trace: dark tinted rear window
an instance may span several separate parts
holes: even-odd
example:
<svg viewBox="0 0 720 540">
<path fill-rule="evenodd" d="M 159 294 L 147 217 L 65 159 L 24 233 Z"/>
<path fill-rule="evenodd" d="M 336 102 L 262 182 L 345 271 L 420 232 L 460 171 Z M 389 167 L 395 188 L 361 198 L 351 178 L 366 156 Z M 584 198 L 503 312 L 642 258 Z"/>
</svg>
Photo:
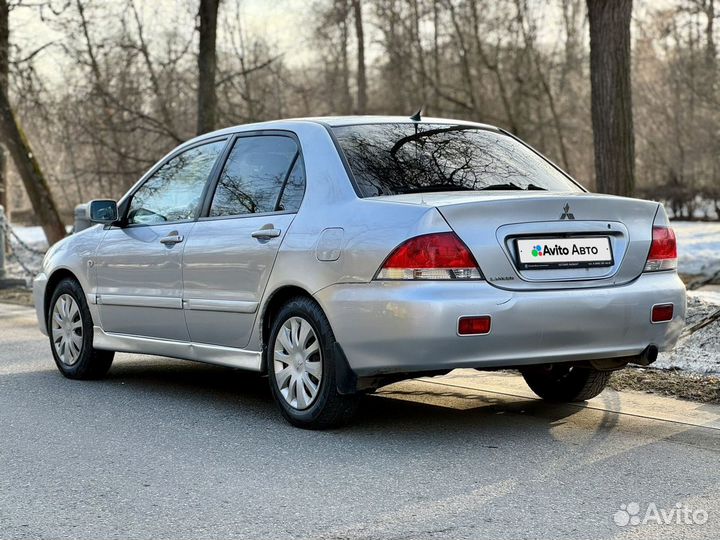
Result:
<svg viewBox="0 0 720 540">
<path fill-rule="evenodd" d="M 420 192 L 478 190 L 522 190 L 581 191 L 578 187 L 543 158 L 527 147 L 508 136 L 498 132 L 474 127 L 433 124 L 394 123 L 344 126 L 333 128 L 348 162 L 362 197 Z"/>
</svg>

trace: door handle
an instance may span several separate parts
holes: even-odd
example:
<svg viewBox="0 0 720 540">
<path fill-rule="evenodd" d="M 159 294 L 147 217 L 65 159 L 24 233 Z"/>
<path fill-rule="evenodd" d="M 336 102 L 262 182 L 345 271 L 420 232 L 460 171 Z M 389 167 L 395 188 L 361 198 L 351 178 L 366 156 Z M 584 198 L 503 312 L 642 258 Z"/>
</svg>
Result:
<svg viewBox="0 0 720 540">
<path fill-rule="evenodd" d="M 166 246 L 175 244 L 180 243 L 184 240 L 183 236 L 176 233 L 174 233 L 162 238 L 160 242 Z"/>
<path fill-rule="evenodd" d="M 279 237 L 281 233 L 281 229 L 270 228 L 266 228 L 268 229 L 263 228 L 253 232 L 251 234 L 252 237 L 258 239 L 267 239 Z"/>
</svg>

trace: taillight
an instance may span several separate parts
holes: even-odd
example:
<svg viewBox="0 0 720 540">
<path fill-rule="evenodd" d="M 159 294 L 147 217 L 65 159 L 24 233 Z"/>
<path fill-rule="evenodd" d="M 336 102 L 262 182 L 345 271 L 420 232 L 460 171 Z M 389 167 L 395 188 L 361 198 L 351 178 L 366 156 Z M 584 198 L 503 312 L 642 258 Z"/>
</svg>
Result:
<svg viewBox="0 0 720 540">
<path fill-rule="evenodd" d="M 474 258 L 465 244 L 459 239 L 455 233 L 449 232 L 424 235 L 413 238 L 400 245 L 387 259 L 377 274 L 376 279 L 391 280 L 459 280 L 482 279 L 482 275 Z"/>
<path fill-rule="evenodd" d="M 649 272 L 653 271 L 672 270 L 677 269 L 677 250 L 675 233 L 672 228 L 661 226 L 653 226 L 652 235 L 652 242 L 644 271 Z"/>
</svg>

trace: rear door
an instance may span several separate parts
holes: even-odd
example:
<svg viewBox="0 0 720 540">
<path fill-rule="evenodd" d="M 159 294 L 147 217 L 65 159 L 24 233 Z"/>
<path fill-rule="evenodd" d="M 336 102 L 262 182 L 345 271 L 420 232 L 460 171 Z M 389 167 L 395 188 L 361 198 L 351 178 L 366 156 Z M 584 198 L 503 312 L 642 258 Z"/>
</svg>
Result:
<svg viewBox="0 0 720 540">
<path fill-rule="evenodd" d="M 260 302 L 281 243 L 300 205 L 305 189 L 304 166 L 296 138 L 281 134 L 258 135 L 243 135 L 236 138 L 209 199 L 203 216 L 199 219 L 185 248 L 183 262 L 184 306 L 190 337 L 193 342 L 240 348 L 247 346 Z"/>
<path fill-rule="evenodd" d="M 97 251 L 95 259 L 98 280 L 97 297 L 103 330 L 108 332 L 185 341 L 189 339 L 182 307 L 182 252 L 200 210 L 209 177 L 227 141 L 223 139 L 195 146 L 171 157 L 138 187 L 129 200 L 123 226 L 109 229 Z"/>
</svg>

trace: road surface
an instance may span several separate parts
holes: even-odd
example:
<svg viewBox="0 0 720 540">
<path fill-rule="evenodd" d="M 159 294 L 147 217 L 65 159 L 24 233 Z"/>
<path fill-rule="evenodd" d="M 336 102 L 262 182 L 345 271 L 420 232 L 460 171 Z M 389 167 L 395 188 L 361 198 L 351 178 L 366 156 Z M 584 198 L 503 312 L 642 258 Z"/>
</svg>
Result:
<svg viewBox="0 0 720 540">
<path fill-rule="evenodd" d="M 46 340 L 36 329 L 32 309 L 0 304 L 0 538 L 162 539 L 291 538 L 455 539 L 474 538 L 720 538 L 720 408 L 633 393 L 607 391 L 584 406 L 554 406 L 535 400 L 516 375 L 456 371 L 446 377 L 403 382 L 366 398 L 355 425 L 331 432 L 302 431 L 288 426 L 276 411 L 264 378 L 239 371 L 155 357 L 119 355 L 107 379 L 93 382 L 67 381 L 55 370 Z M 687 510 L 691 523 L 676 523 L 674 511 Z M 658 523 L 661 509 L 673 524 Z"/>
</svg>

